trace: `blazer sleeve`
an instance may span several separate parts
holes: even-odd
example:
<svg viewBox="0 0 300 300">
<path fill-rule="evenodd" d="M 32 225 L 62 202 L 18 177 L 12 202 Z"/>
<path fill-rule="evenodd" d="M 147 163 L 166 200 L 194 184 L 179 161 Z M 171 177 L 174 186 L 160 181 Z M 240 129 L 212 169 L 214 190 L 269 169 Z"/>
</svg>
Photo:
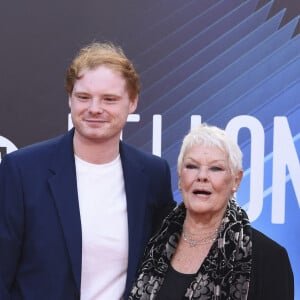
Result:
<svg viewBox="0 0 300 300">
<path fill-rule="evenodd" d="M 248 300 L 294 300 L 294 277 L 290 261 L 286 249 L 257 230 L 253 229 L 253 238 L 252 236 L 253 247 L 252 268 L 250 280 L 250 288 Z"/>
<path fill-rule="evenodd" d="M 0 267 L 0 299 L 10 299 L 9 292 L 14 282 L 17 266 L 21 253 L 22 243 L 23 239 L 24 221 L 22 186 L 21 178 L 17 168 L 10 155 L 6 155 L 2 160 L 0 166 Z"/>
</svg>

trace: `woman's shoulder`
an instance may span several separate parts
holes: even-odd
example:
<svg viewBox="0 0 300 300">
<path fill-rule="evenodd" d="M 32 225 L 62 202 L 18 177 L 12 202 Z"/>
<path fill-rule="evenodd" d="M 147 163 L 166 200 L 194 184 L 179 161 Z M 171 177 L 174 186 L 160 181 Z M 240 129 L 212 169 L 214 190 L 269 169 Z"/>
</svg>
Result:
<svg viewBox="0 0 300 300">
<path fill-rule="evenodd" d="M 287 251 L 283 246 L 273 239 L 260 231 L 254 228 L 252 228 L 252 244 L 253 258 L 257 261 L 262 263 L 263 264 L 276 260 L 278 264 L 279 263 L 281 262 L 284 263 L 289 262 Z"/>
<path fill-rule="evenodd" d="M 272 249 L 280 251 L 284 250 L 284 247 L 274 240 L 262 232 L 252 227 L 252 239 L 253 247 L 256 248 L 261 248 L 270 250 Z"/>
<path fill-rule="evenodd" d="M 294 284 L 293 273 L 287 251 L 283 246 L 257 229 L 252 228 L 252 263 L 250 281 L 249 300 L 292 300 L 294 296 Z"/>
</svg>

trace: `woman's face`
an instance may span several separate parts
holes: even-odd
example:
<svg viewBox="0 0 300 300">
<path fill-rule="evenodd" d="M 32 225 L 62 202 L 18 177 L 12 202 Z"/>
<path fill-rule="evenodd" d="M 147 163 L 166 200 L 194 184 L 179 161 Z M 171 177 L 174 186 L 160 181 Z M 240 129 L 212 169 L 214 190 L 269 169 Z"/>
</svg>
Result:
<svg viewBox="0 0 300 300">
<path fill-rule="evenodd" d="M 194 217 L 201 217 L 205 216 L 209 218 L 212 217 L 222 218 L 229 199 L 233 192 L 237 189 L 242 177 L 242 170 L 236 175 L 232 175 L 230 168 L 227 154 L 216 147 L 212 146 L 195 145 L 188 149 L 183 158 L 182 166 L 178 173 L 179 177 L 179 187 L 182 193 L 184 203 L 187 209 L 187 214 L 194 215 Z"/>
</svg>

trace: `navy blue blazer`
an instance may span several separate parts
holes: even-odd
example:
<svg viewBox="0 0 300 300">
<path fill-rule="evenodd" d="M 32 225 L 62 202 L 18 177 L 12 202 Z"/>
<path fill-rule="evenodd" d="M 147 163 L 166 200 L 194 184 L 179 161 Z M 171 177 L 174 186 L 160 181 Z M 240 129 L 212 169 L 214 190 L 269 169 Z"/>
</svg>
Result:
<svg viewBox="0 0 300 300">
<path fill-rule="evenodd" d="M 8 299 L 69 300 L 80 298 L 81 263 L 82 246 L 80 218 L 73 147 L 73 139 L 74 129 L 62 136 L 24 148 L 4 156 L 0 165 L 0 299 L 4 300 Z M 175 205 L 172 194 L 170 172 L 167 162 L 155 156 L 144 153 L 120 141 L 120 153 L 123 169 L 128 212 L 129 252 L 125 299 L 131 286 L 137 268 L 148 240 L 167 214 Z"/>
</svg>

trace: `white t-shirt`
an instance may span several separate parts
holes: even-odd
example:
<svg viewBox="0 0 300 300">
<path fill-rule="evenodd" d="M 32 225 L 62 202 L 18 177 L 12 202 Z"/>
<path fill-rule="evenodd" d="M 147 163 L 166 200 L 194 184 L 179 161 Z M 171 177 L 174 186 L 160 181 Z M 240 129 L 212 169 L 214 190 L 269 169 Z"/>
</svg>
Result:
<svg viewBox="0 0 300 300">
<path fill-rule="evenodd" d="M 75 156 L 76 171 L 78 192 L 82 231 L 82 263 L 81 286 L 81 300 L 88 300 L 109 299 L 116 300 L 121 299 L 125 288 L 128 260 L 128 234 L 127 211 L 123 174 L 120 156 L 110 163 L 97 165 L 86 162 Z"/>
</svg>

